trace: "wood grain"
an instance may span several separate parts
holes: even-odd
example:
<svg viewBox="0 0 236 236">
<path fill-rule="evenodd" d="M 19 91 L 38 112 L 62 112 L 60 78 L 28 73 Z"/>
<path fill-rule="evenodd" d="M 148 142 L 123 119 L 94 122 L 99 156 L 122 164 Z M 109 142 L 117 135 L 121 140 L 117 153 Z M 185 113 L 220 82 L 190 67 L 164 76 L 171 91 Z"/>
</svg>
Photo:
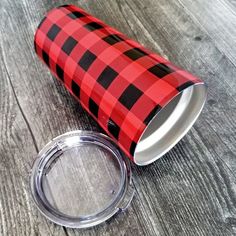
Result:
<svg viewBox="0 0 236 236">
<path fill-rule="evenodd" d="M 201 77 L 209 87 L 207 103 L 200 118 L 183 140 L 161 159 L 146 167 L 133 166 L 133 179 L 136 192 L 135 197 L 127 211 L 99 226 L 85 230 L 66 229 L 50 222 L 40 215 L 32 201 L 29 188 L 29 173 L 36 154 L 49 140 L 58 135 L 71 130 L 78 129 L 101 131 L 95 122 L 50 74 L 47 68 L 40 63 L 33 50 L 33 36 L 37 25 L 47 10 L 67 2 L 59 1 L 1 0 L 0 5 L 0 114 L 1 137 L 0 142 L 0 235 L 215 235 L 236 235 L 236 139 L 236 95 L 236 44 L 236 6 L 234 0 L 198 0 L 194 1 L 186 0 L 125 0 L 111 1 L 93 0 L 70 1 L 70 3 L 78 5 L 178 65 Z"/>
</svg>

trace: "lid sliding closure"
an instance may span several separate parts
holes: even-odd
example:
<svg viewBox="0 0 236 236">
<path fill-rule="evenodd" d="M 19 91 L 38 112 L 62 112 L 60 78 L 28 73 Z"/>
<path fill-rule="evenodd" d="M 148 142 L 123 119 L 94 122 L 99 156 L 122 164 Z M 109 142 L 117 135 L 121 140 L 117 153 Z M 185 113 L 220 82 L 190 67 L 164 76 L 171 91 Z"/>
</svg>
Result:
<svg viewBox="0 0 236 236">
<path fill-rule="evenodd" d="M 33 166 L 31 178 L 31 189 L 34 201 L 42 214 L 55 223 L 68 227 L 77 228 L 85 228 L 97 225 L 112 217 L 116 213 L 126 209 L 132 199 L 134 192 L 131 180 L 131 171 L 129 163 L 113 141 L 108 137 L 102 134 L 88 131 L 74 131 L 62 135 L 54 139 L 43 148 L 40 152 Z"/>
</svg>

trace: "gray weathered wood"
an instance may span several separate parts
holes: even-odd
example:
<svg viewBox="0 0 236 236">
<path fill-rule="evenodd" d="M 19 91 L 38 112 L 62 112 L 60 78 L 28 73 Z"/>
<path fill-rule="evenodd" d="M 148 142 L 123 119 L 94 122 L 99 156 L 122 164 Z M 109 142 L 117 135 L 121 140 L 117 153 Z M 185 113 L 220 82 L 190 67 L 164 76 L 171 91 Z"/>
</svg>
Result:
<svg viewBox="0 0 236 236">
<path fill-rule="evenodd" d="M 76 4 L 153 50 L 177 64 L 201 77 L 209 86 L 208 100 L 201 116 L 186 137 L 164 157 L 148 167 L 133 166 L 133 178 L 136 191 L 135 198 L 126 212 L 99 226 L 86 230 L 65 229 L 50 222 L 40 215 L 33 204 L 29 189 L 29 173 L 36 154 L 49 140 L 58 135 L 71 130 L 78 129 L 101 131 L 95 122 L 50 74 L 47 68 L 40 63 L 33 50 L 33 36 L 38 23 L 46 11 L 65 2 L 59 1 L 1 0 L 0 5 L 0 124 L 1 131 L 0 148 L 0 235 L 7 235 L 236 235 L 236 163 L 235 154 L 236 124 L 236 79 L 236 6 L 233 0 L 195 1 L 185 0 L 142 0 L 94 1 L 90 0 L 70 1 L 70 3 Z"/>
</svg>

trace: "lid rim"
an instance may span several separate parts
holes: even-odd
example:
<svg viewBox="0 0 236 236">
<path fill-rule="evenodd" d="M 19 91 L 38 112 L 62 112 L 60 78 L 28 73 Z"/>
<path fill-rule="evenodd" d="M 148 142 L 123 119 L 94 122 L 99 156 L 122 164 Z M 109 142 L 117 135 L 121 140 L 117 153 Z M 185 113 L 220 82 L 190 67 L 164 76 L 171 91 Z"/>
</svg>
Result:
<svg viewBox="0 0 236 236">
<path fill-rule="evenodd" d="M 127 159 L 117 146 L 112 139 L 107 136 L 103 134 L 91 131 L 86 131 L 76 130 L 61 135 L 53 139 L 40 151 L 33 165 L 30 179 L 31 187 L 31 192 L 35 203 L 40 212 L 47 218 L 57 224 L 68 227 L 73 228 L 85 228 L 94 226 L 99 224 L 105 221 L 111 217 L 115 214 L 120 210 L 120 206 L 126 201 L 127 202 L 126 192 L 130 189 L 131 182 L 131 171 L 130 164 Z M 118 161 L 120 167 L 121 175 L 121 179 L 117 193 L 108 205 L 101 211 L 95 214 L 88 215 L 79 217 L 70 216 L 63 213 L 59 211 L 49 203 L 46 197 L 42 188 L 43 173 L 48 170 L 45 168 L 49 162 L 57 158 L 55 155 L 58 151 L 63 151 L 63 145 L 58 145 L 58 141 L 62 141 L 69 137 L 79 137 L 79 142 L 86 142 L 82 137 L 87 137 L 87 143 L 91 143 L 95 145 L 99 145 L 111 152 L 113 157 Z M 131 201 L 133 196 L 129 194 L 131 199 L 128 201 Z M 91 141 L 95 138 L 95 141 Z"/>
</svg>

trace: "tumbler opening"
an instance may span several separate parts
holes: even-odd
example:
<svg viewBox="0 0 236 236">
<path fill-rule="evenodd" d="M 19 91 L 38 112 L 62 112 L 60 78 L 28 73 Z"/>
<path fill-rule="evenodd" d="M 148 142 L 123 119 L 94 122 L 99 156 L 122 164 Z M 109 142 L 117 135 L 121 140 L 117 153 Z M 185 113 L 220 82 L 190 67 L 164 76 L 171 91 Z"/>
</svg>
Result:
<svg viewBox="0 0 236 236">
<path fill-rule="evenodd" d="M 198 117 L 204 105 L 206 99 L 207 91 L 205 84 L 196 84 L 189 87 L 184 90 L 179 94 L 173 98 L 170 102 L 157 113 L 148 125 L 141 136 L 137 144 L 134 154 L 134 160 L 137 165 L 145 165 L 149 164 L 153 162 L 162 156 L 172 148 L 188 131 L 192 126 Z"/>
</svg>

